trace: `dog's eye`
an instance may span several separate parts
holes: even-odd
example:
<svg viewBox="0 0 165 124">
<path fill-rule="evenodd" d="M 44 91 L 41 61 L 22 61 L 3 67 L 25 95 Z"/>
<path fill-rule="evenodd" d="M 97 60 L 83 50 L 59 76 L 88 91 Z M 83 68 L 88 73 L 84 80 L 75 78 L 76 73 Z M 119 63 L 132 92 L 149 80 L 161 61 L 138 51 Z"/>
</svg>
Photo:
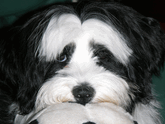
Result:
<svg viewBox="0 0 165 124">
<path fill-rule="evenodd" d="M 65 55 L 60 55 L 57 57 L 57 61 L 60 62 L 65 62 L 67 60 L 67 56 Z"/>
<path fill-rule="evenodd" d="M 98 54 L 99 58 L 102 59 L 107 59 L 108 56 L 106 51 L 99 51 Z"/>
</svg>

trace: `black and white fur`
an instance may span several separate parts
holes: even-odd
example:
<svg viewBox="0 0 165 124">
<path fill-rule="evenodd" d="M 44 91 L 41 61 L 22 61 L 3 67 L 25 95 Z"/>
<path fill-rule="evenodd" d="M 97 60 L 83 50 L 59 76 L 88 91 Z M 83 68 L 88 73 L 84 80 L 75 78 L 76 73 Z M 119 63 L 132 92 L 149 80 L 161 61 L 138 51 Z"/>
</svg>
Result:
<svg viewBox="0 0 165 124">
<path fill-rule="evenodd" d="M 165 44 L 165 35 L 161 29 L 157 21 L 151 18 L 145 17 L 128 7 L 115 3 L 84 2 L 72 5 L 52 5 L 36 13 L 24 23 L 19 23 L 7 33 L 2 35 L 4 38 L 0 42 L 0 124 L 13 124 L 17 114 L 27 115 L 33 111 L 39 111 L 48 106 L 64 102 L 77 102 L 84 105 L 88 103 L 110 102 L 122 107 L 130 113 L 139 124 L 161 124 L 158 109 L 160 104 L 155 100 L 152 85 L 152 75 L 159 75 L 164 62 Z"/>
</svg>

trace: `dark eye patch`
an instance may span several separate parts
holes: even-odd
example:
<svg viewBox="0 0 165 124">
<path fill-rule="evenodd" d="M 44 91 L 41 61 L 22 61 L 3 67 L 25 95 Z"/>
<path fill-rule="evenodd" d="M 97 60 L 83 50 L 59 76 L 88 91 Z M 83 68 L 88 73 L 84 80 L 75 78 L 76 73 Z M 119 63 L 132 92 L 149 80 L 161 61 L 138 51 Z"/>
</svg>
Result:
<svg viewBox="0 0 165 124">
<path fill-rule="evenodd" d="M 45 81 L 54 76 L 58 73 L 55 72 L 59 71 L 59 70 L 64 68 L 69 62 L 71 58 L 73 53 L 74 53 L 75 48 L 75 44 L 73 43 L 69 43 L 71 44 L 66 45 L 61 54 L 57 56 L 56 60 L 53 60 L 48 62 L 46 61 L 43 66 L 44 66 L 45 75 L 44 77 L 44 81 Z"/>
<path fill-rule="evenodd" d="M 94 54 L 95 54 L 95 57 L 96 55 L 99 59 L 99 60 L 108 62 L 112 61 L 110 60 L 114 58 L 114 57 L 107 49 L 100 47 L 100 49 L 97 49 Z"/>
<path fill-rule="evenodd" d="M 73 53 L 75 49 L 75 44 L 73 43 L 69 43 L 71 44 L 66 45 L 63 50 L 62 53 L 57 56 L 56 60 L 59 62 L 68 62 L 70 60 L 71 56 Z"/>
<path fill-rule="evenodd" d="M 92 47 L 92 48 L 94 52 L 94 56 L 97 56 L 100 61 L 105 62 L 110 62 L 115 59 L 116 59 L 110 51 L 103 45 L 99 44 L 94 44 L 93 42 Z"/>
<path fill-rule="evenodd" d="M 122 64 L 106 47 L 107 46 L 105 46 L 101 44 L 96 44 L 93 42 L 92 44 L 91 42 L 91 47 L 93 51 L 93 57 L 97 57 L 98 59 L 98 60 L 96 64 L 105 68 L 105 69 L 115 73 L 115 74 L 120 75 L 123 77 L 127 77 L 127 72 L 126 72 L 127 70 L 125 66 L 125 65 Z"/>
</svg>

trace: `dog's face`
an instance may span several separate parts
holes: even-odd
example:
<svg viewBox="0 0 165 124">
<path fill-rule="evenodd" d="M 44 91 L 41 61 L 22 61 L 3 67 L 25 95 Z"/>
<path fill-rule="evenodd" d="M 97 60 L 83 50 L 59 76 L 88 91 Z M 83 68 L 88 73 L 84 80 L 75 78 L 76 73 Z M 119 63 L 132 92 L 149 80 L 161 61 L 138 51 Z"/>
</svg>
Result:
<svg viewBox="0 0 165 124">
<path fill-rule="evenodd" d="M 99 20 L 95 19 L 89 19 L 85 21 L 81 24 L 81 22 L 78 17 L 72 14 L 65 14 L 57 18 L 52 18 L 43 36 L 39 49 L 39 57 L 44 56 L 47 62 L 56 61 L 60 64 L 62 64 L 62 67 L 55 71 L 52 64 L 52 69 L 53 75 L 48 79 L 44 83 L 39 92 L 37 97 L 36 106 L 41 106 L 53 104 L 60 102 L 78 102 L 84 104 L 91 102 L 110 102 L 124 106 L 130 102 L 130 95 L 133 99 L 133 94 L 131 94 L 129 84 L 121 77 L 126 77 L 126 75 L 119 72 L 120 71 L 124 71 L 125 66 L 129 63 L 129 58 L 132 54 L 133 51 L 129 48 L 124 40 L 121 35 L 110 26 L 103 22 Z"/>
<path fill-rule="evenodd" d="M 153 19 L 144 17 L 130 8 L 113 3 L 93 3 L 91 4 L 83 5 L 79 4 L 73 7 L 55 5 L 50 7 L 50 8 L 40 12 L 34 16 L 27 22 L 23 26 L 17 36 L 19 36 L 14 40 L 19 43 L 15 45 L 17 49 L 13 49 L 19 53 L 17 57 L 18 61 L 18 68 L 23 76 L 17 77 L 20 81 L 18 95 L 16 99 L 20 107 L 19 108 L 22 113 L 28 113 L 34 108 L 38 110 L 47 106 L 50 105 L 63 102 L 77 102 L 84 105 L 87 103 L 109 102 L 121 106 L 131 113 L 137 103 L 149 103 L 154 99 L 151 90 L 151 79 L 153 74 L 159 74 L 160 69 L 163 65 L 164 61 L 165 43 L 164 44 L 165 35 L 161 30 L 157 22 Z"/>
</svg>

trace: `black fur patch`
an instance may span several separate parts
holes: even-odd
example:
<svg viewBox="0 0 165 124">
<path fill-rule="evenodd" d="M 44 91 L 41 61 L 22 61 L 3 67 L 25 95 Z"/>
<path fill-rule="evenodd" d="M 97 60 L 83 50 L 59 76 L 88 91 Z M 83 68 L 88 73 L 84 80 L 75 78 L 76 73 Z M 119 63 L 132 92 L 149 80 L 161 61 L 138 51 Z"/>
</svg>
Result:
<svg viewBox="0 0 165 124">
<path fill-rule="evenodd" d="M 37 120 L 35 120 L 29 123 L 30 124 L 39 124 Z"/>
</svg>

